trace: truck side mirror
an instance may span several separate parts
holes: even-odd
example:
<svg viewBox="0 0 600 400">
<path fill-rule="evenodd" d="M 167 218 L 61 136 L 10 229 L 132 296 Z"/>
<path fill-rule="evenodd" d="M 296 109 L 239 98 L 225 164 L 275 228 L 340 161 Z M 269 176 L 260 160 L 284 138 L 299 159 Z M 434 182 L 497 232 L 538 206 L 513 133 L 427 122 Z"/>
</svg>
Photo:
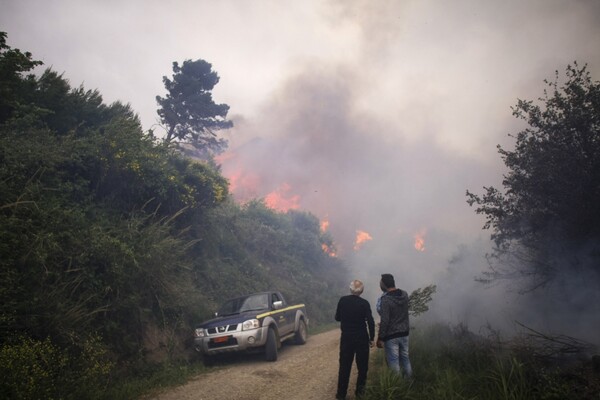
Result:
<svg viewBox="0 0 600 400">
<path fill-rule="evenodd" d="M 277 301 L 273 302 L 273 309 L 276 310 L 281 309 L 283 305 L 283 302 L 281 301 Z"/>
</svg>

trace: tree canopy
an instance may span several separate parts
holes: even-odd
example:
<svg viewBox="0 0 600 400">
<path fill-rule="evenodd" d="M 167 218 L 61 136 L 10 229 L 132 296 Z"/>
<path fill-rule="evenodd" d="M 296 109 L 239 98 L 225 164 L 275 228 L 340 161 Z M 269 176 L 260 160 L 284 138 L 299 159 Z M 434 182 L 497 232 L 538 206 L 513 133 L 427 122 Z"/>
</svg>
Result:
<svg viewBox="0 0 600 400">
<path fill-rule="evenodd" d="M 159 106 L 158 114 L 167 131 L 165 141 L 169 143 L 175 140 L 180 142 L 187 143 L 204 152 L 211 153 L 219 153 L 227 147 L 227 140 L 217 137 L 217 131 L 230 128 L 234 125 L 227 117 L 229 106 L 225 104 L 218 104 L 214 102 L 211 92 L 219 81 L 219 75 L 212 69 L 212 65 L 202 59 L 194 60 L 185 60 L 181 66 L 177 62 L 173 62 L 173 76 L 171 80 L 164 75 L 163 80 L 167 93 L 166 97 L 157 96 L 156 99 Z"/>
<path fill-rule="evenodd" d="M 24 75 L 37 66 L 42 64 L 42 61 L 33 60 L 31 53 L 27 52 L 23 53 L 18 49 L 14 49 L 7 45 L 6 40 L 7 36 L 6 32 L 0 32 L 0 121 L 6 120 L 18 109 L 19 105 L 18 99 L 23 96 L 23 93 L 32 85 L 35 78 L 33 74 Z"/>
<path fill-rule="evenodd" d="M 486 216 L 485 229 L 491 229 L 495 246 L 491 271 L 486 276 L 491 279 L 506 277 L 528 277 L 533 288 L 551 281 L 556 275 L 564 272 L 588 269 L 599 273 L 600 224 L 600 83 L 592 80 L 586 66 L 580 67 L 576 63 L 566 69 L 566 82 L 560 86 L 558 71 L 553 81 L 545 80 L 547 88 L 539 102 L 519 100 L 513 110 L 513 115 L 527 123 L 528 127 L 517 134 L 514 150 L 507 150 L 498 145 L 498 150 L 508 170 L 503 180 L 503 191 L 493 187 L 484 187 L 485 193 L 480 196 L 467 191 L 468 203 L 477 207 L 475 212 Z"/>
</svg>

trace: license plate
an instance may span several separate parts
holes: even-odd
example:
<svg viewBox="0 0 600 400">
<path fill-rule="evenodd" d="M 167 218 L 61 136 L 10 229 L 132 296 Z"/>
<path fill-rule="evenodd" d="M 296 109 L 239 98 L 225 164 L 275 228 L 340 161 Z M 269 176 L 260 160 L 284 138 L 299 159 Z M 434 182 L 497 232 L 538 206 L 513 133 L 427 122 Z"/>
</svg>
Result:
<svg viewBox="0 0 600 400">
<path fill-rule="evenodd" d="M 227 342 L 229 340 L 230 336 L 225 336 L 221 337 L 213 338 L 213 342 L 216 343 L 220 343 Z"/>
</svg>

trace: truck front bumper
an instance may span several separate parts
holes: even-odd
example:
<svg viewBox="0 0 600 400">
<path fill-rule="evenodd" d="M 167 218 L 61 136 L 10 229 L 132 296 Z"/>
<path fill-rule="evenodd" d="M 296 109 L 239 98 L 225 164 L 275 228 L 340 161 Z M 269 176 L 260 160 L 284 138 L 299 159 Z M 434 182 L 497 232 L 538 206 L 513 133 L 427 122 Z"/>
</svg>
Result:
<svg viewBox="0 0 600 400">
<path fill-rule="evenodd" d="M 204 331 L 205 336 L 201 337 L 194 337 L 194 343 L 195 349 L 205 355 L 214 355 L 218 354 L 243 351 L 259 347 L 264 346 L 266 342 L 268 327 L 262 327 L 255 329 L 242 331 L 240 323 L 239 330 L 209 335 Z"/>
</svg>

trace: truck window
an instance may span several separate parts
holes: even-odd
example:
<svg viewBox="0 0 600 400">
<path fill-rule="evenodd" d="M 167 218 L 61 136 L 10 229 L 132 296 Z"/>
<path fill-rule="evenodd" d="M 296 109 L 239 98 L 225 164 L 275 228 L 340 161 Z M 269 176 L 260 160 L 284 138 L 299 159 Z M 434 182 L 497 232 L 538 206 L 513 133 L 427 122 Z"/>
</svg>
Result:
<svg viewBox="0 0 600 400">
<path fill-rule="evenodd" d="M 259 310 L 266 309 L 270 308 L 268 303 L 269 299 L 268 294 L 259 294 L 246 297 L 237 298 L 230 300 L 224 304 L 221 308 L 218 313 L 221 316 L 238 314 L 242 312 L 253 310 Z"/>
<path fill-rule="evenodd" d="M 256 295 L 248 297 L 244 302 L 241 308 L 240 312 L 252 310 L 256 310 L 267 309 L 269 308 L 268 302 L 268 298 L 266 294 L 262 294 L 260 295 Z"/>
</svg>

